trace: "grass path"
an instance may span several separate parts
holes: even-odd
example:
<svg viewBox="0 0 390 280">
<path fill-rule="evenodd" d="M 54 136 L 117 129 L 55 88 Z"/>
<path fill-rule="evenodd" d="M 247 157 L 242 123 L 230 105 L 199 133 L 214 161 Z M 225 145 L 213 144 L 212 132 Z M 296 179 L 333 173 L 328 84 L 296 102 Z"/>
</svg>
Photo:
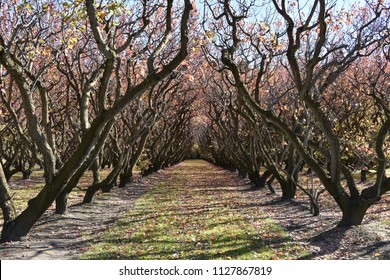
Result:
<svg viewBox="0 0 390 280">
<path fill-rule="evenodd" d="M 240 181 L 232 174 L 203 161 L 187 161 L 164 171 L 168 173 L 164 180 L 155 185 L 149 192 L 137 200 L 135 206 L 106 233 L 95 238 L 95 244 L 81 257 L 85 259 L 280 259 L 299 258 L 308 253 L 303 246 L 293 242 L 287 233 L 277 224 L 266 216 L 257 205 L 253 205 L 246 197 L 244 190 L 247 186 L 240 185 Z"/>
</svg>

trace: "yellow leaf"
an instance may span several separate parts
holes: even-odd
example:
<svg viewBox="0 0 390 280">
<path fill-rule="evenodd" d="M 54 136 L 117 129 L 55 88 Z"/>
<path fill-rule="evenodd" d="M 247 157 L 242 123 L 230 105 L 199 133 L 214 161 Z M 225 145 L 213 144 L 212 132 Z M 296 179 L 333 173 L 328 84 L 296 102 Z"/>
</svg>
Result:
<svg viewBox="0 0 390 280">
<path fill-rule="evenodd" d="M 213 37 L 213 33 L 209 32 L 205 32 L 207 33 L 205 34 L 209 42 L 212 42 Z"/>
<path fill-rule="evenodd" d="M 97 13 L 100 18 L 103 18 L 107 16 L 107 13 L 104 11 L 100 11 Z"/>
</svg>

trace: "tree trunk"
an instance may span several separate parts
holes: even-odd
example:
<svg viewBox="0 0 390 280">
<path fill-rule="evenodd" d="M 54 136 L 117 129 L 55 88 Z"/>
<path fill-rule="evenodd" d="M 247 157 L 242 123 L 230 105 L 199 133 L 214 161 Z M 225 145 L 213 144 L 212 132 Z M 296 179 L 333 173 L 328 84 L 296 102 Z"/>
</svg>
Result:
<svg viewBox="0 0 390 280">
<path fill-rule="evenodd" d="M 3 225 L 3 229 L 1 238 L 1 242 L 20 240 L 24 236 L 29 232 L 31 228 L 35 223 L 50 206 L 55 198 L 55 192 L 50 191 L 51 187 L 50 185 L 46 185 L 38 195 L 34 198 L 29 201 L 26 209 L 19 215 L 13 220 Z M 58 183 L 58 179 L 53 181 Z"/>
<path fill-rule="evenodd" d="M 276 193 L 274 188 L 272 186 L 273 181 L 275 180 L 275 176 L 272 175 L 270 179 L 266 182 L 268 189 L 270 190 L 271 194 L 275 194 Z"/>
<path fill-rule="evenodd" d="M 294 199 L 296 192 L 297 187 L 296 183 L 298 180 L 298 175 L 299 169 L 296 165 L 295 158 L 295 150 L 291 146 L 288 154 L 287 165 L 287 171 L 288 175 L 287 179 L 287 183 L 281 185 L 282 193 L 282 200 L 287 200 Z"/>
<path fill-rule="evenodd" d="M 315 201 L 311 200 L 310 203 L 310 211 L 313 215 L 314 216 L 318 216 L 320 212 L 319 205 L 318 201 Z"/>
<path fill-rule="evenodd" d="M 55 209 L 55 213 L 58 214 L 66 214 L 68 205 L 68 198 L 69 194 L 77 185 L 80 179 L 84 172 L 83 172 L 81 168 L 70 180 L 67 185 L 58 196 L 56 199 Z"/>
<path fill-rule="evenodd" d="M 93 173 L 93 182 L 91 186 L 89 186 L 84 196 L 82 203 L 91 203 L 94 196 L 98 190 L 102 188 L 102 186 L 107 179 L 102 182 L 100 182 L 100 176 L 99 169 L 100 165 L 98 159 L 99 158 L 96 158 L 93 163 L 91 167 L 91 169 Z"/>
<path fill-rule="evenodd" d="M 2 166 L 1 161 L 0 163 L 0 206 L 2 210 L 4 223 L 5 224 L 11 221 L 16 218 L 16 212 L 12 198 L 10 194 L 10 190 L 5 177 Z"/>
<path fill-rule="evenodd" d="M 95 194 L 98 190 L 99 189 L 98 185 L 91 185 L 87 190 L 84 196 L 82 203 L 91 203 L 93 198 Z"/>
<path fill-rule="evenodd" d="M 234 172 L 238 169 L 236 167 L 232 165 L 228 165 L 226 168 L 227 170 L 231 172 Z"/>
<path fill-rule="evenodd" d="M 118 175 L 116 175 L 114 180 L 111 181 L 105 184 L 101 187 L 102 193 L 107 193 L 111 192 L 112 189 L 117 185 L 117 181 Z"/>
<path fill-rule="evenodd" d="M 125 169 L 120 175 L 119 188 L 123 188 L 127 185 L 126 184 L 131 182 L 132 180 L 132 172 L 126 172 L 127 170 Z M 145 176 L 147 176 L 146 174 Z"/>
<path fill-rule="evenodd" d="M 30 179 L 31 173 L 32 173 L 31 170 L 23 170 L 25 171 L 21 171 L 23 176 L 23 178 L 24 180 L 29 179 Z"/>
<path fill-rule="evenodd" d="M 154 165 L 154 164 L 152 165 L 144 171 L 142 173 L 142 177 L 145 177 L 151 174 L 156 172 L 161 169 L 161 164 L 157 163 L 159 164 Z"/>
<path fill-rule="evenodd" d="M 66 191 L 64 191 L 60 193 L 56 199 L 56 206 L 55 213 L 58 214 L 66 214 L 67 210 L 68 198 L 69 193 Z"/>
<path fill-rule="evenodd" d="M 10 170 L 10 168 L 3 167 L 3 173 L 7 182 L 9 182 L 9 181 L 13 175 L 15 175 L 18 171 L 19 173 L 19 169 L 16 169 Z"/>
<path fill-rule="evenodd" d="M 361 183 L 365 182 L 367 179 L 368 167 L 364 166 L 361 170 Z"/>
<path fill-rule="evenodd" d="M 101 181 L 100 174 L 99 170 L 100 168 L 98 157 L 96 157 L 96 158 L 91 166 L 91 169 L 93 173 L 93 184 L 96 184 L 100 182 Z"/>
<path fill-rule="evenodd" d="M 249 174 L 249 177 L 250 181 L 255 185 L 250 189 L 255 190 L 257 190 L 265 187 L 265 184 L 266 180 L 265 180 L 260 176 L 259 172 L 256 171 Z"/>
<path fill-rule="evenodd" d="M 354 201 L 350 201 L 348 205 L 342 209 L 342 219 L 337 226 L 342 227 L 349 227 L 361 224 L 367 210 L 372 203 L 365 203 L 360 199 Z"/>
<path fill-rule="evenodd" d="M 245 179 L 246 178 L 248 174 L 246 170 L 241 170 L 240 168 L 239 172 L 239 176 L 241 179 Z"/>
<path fill-rule="evenodd" d="M 282 193 L 282 200 L 287 200 L 294 199 L 296 192 L 296 187 L 295 183 L 291 182 L 290 182 L 285 183 L 287 184 L 281 185 Z"/>
<path fill-rule="evenodd" d="M 123 163 L 124 159 L 126 156 L 122 154 L 120 158 L 117 163 L 111 171 L 110 173 L 103 181 L 94 183 L 90 186 L 88 188 L 84 197 L 83 202 L 84 203 L 88 203 L 92 202 L 92 200 L 95 194 L 100 190 L 103 192 L 110 192 L 115 185 L 119 174 L 123 168 Z"/>
</svg>

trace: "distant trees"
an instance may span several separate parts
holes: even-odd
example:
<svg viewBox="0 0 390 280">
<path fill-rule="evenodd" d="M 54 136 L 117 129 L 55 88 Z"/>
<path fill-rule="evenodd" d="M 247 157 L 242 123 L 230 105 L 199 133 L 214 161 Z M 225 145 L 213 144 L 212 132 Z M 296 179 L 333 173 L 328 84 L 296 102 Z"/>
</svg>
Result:
<svg viewBox="0 0 390 280">
<path fill-rule="evenodd" d="M 141 170 L 142 176 L 146 176 L 161 169 L 183 161 L 190 152 L 193 143 L 191 129 L 191 123 L 194 113 L 192 105 L 195 101 L 196 96 L 191 88 L 185 85 L 181 87 L 181 83 L 173 83 L 165 87 L 166 95 L 166 99 L 159 105 L 164 111 L 160 114 L 159 118 L 156 122 L 154 128 L 151 132 L 149 138 L 142 156 L 143 161 Z"/>
</svg>

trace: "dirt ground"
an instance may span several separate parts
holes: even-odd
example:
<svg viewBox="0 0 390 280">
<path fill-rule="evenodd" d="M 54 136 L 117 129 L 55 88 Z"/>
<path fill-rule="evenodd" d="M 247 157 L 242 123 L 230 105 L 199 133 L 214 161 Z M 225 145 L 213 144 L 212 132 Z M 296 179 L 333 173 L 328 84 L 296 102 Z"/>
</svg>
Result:
<svg viewBox="0 0 390 280">
<path fill-rule="evenodd" d="M 49 210 L 38 222 L 33 228 L 25 240 L 21 241 L 8 243 L 0 245 L 0 259 L 4 260 L 9 259 L 14 260 L 19 259 L 30 260 L 34 259 L 49 260 L 57 260 L 78 259 L 87 248 L 88 244 L 95 242 L 93 239 L 110 227 L 125 213 L 132 207 L 137 199 L 148 191 L 153 186 L 153 182 L 164 179 L 165 174 L 161 173 L 149 176 L 141 181 L 131 183 L 128 187 L 121 189 L 115 188 L 111 193 L 99 194 L 91 204 L 75 204 L 69 207 L 68 213 L 64 215 L 59 215 L 53 214 L 53 210 Z M 88 234 L 89 238 L 85 238 L 87 232 L 93 234 Z"/>
<path fill-rule="evenodd" d="M 332 206 L 322 209 L 320 216 L 313 217 L 308 210 L 304 197 L 298 197 L 296 201 L 290 202 L 282 202 L 277 189 L 277 195 L 269 195 L 267 190 L 255 191 L 247 191 L 250 187 L 250 183 L 246 180 L 242 180 L 234 173 L 224 171 L 226 175 L 226 179 L 235 181 L 237 191 L 246 196 L 250 205 L 255 207 L 259 207 L 286 230 L 287 230 L 294 240 L 299 242 L 308 249 L 311 255 L 310 259 L 390 259 L 390 225 L 381 222 L 382 217 L 388 219 L 390 203 L 389 195 L 385 197 L 379 204 L 371 209 L 362 225 L 347 229 L 335 227 L 340 217 L 339 211 Z M 39 220 L 25 240 L 0 245 L 0 259 L 4 260 L 33 259 L 55 260 L 53 259 L 78 259 L 91 243 L 99 242 L 99 236 L 133 206 L 136 200 L 155 185 L 169 177 L 175 166 L 167 169 L 132 183 L 123 189 L 116 189 L 111 193 L 98 195 L 92 204 L 73 204 L 66 215 L 54 215 L 51 210 Z M 210 169 L 222 170 L 209 164 Z M 180 164 L 182 169 L 186 162 Z M 252 221 L 256 228 L 256 220 Z M 260 234 L 262 229 L 258 228 Z"/>
<path fill-rule="evenodd" d="M 380 218 L 372 219 L 366 219 L 362 225 L 349 228 L 343 228 L 337 227 L 337 223 L 341 219 L 341 215 L 338 209 L 332 208 L 322 209 L 320 215 L 316 217 L 311 216 L 307 203 L 298 201 L 282 201 L 276 196 L 265 195 L 258 192 L 247 194 L 249 200 L 257 201 L 258 205 L 273 219 L 279 222 L 282 227 L 288 231 L 295 241 L 298 241 L 308 248 L 311 254 L 310 259 L 329 259 L 333 260 L 346 259 L 390 259 L 390 225 L 384 225 L 380 222 Z M 387 216 L 390 211 L 381 212 L 378 216 L 382 214 Z M 388 197 L 383 203 L 389 204 Z"/>
</svg>

